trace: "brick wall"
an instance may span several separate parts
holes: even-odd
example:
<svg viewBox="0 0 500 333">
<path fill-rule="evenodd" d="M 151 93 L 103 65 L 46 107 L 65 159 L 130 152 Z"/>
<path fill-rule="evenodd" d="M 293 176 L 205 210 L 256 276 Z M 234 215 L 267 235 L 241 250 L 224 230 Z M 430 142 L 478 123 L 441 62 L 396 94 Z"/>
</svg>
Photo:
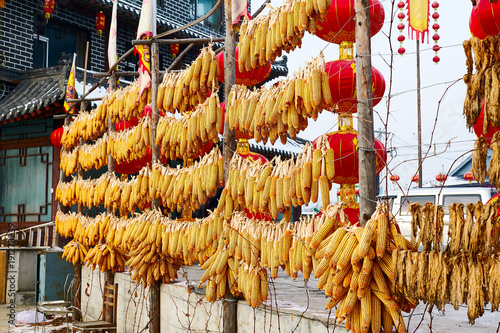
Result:
<svg viewBox="0 0 500 333">
<path fill-rule="evenodd" d="M 26 0 L 10 0 L 5 2 L 5 8 L 0 11 L 1 18 L 0 27 L 0 55 L 3 59 L 3 67 L 15 70 L 27 70 L 33 68 L 33 37 L 35 22 L 35 15 L 43 15 L 42 8 L 42 1 Z M 89 69 L 95 71 L 104 71 L 106 59 L 105 50 L 105 36 L 100 38 L 94 26 L 94 8 L 84 7 L 83 11 L 76 10 L 72 3 L 70 7 L 59 5 L 56 0 L 55 10 L 51 16 L 51 20 L 56 20 L 64 24 L 75 26 L 87 32 L 90 39 Z M 163 14 L 168 20 L 177 25 L 182 25 L 192 21 L 190 0 L 165 0 L 164 9 L 158 8 L 159 14 Z M 135 30 L 138 22 L 132 22 L 119 19 L 118 52 L 119 56 L 131 48 L 131 40 L 135 38 Z M 201 23 L 189 29 L 203 36 L 222 36 L 224 31 L 218 32 Z M 161 46 L 162 67 L 168 66 L 172 61 L 168 46 Z M 137 58 L 129 57 L 129 62 L 137 62 Z M 133 0 L 139 7 L 143 0 Z M 192 56 L 186 60 L 192 60 Z"/>
</svg>

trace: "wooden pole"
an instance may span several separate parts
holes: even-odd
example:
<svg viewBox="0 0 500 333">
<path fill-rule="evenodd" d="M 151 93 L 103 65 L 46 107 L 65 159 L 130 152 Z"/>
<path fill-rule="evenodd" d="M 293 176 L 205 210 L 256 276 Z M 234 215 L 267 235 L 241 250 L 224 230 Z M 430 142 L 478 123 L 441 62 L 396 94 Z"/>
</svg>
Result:
<svg viewBox="0 0 500 333">
<path fill-rule="evenodd" d="M 224 68 L 225 74 L 224 80 L 226 111 L 229 105 L 228 96 L 232 87 L 236 83 L 235 60 L 236 34 L 232 26 L 232 0 L 224 0 L 226 34 L 225 43 Z M 237 333 L 237 300 L 233 297 L 228 288 L 223 301 L 223 333 Z M 224 129 L 223 148 L 224 170 L 225 180 L 227 181 L 228 177 L 230 162 L 234 153 L 236 150 L 235 131 L 229 129 L 228 117 L 225 117 Z"/>
<path fill-rule="evenodd" d="M 105 285 L 114 285 L 114 274 L 110 269 L 104 273 L 104 281 Z M 109 153 L 107 161 L 108 172 L 115 172 L 115 161 L 112 155 Z M 107 120 L 108 124 L 108 136 L 115 132 L 115 125 L 110 116 L 109 115 Z M 114 316 L 113 310 L 111 306 L 104 306 L 105 314 L 103 314 L 104 318 L 108 319 Z M 113 72 L 110 77 L 109 86 L 109 92 L 116 90 L 116 79 Z M 112 207 L 108 207 L 107 212 L 112 214 L 113 210 Z"/>
<path fill-rule="evenodd" d="M 151 138 L 152 148 L 152 162 L 160 162 L 160 147 L 156 145 L 156 132 L 159 119 L 159 112 L 157 104 L 157 97 L 159 82 L 159 46 L 156 42 L 151 45 L 151 90 L 152 94 L 151 102 L 152 124 Z M 150 285 L 150 324 L 150 333 L 160 333 L 160 293 L 161 281 L 157 281 Z M 152 209 L 158 209 L 160 206 L 160 198 L 155 198 L 152 202 Z"/>
<path fill-rule="evenodd" d="M 359 190 L 360 222 L 363 227 L 376 209 L 376 201 L 377 189 L 375 169 L 374 131 L 373 116 L 372 89 L 371 62 L 370 28 L 369 13 L 369 0 L 355 0 L 356 26 L 355 30 L 356 40 L 356 75 L 358 122 Z"/>
<path fill-rule="evenodd" d="M 421 131 L 421 94 L 420 89 L 421 85 L 420 78 L 420 44 L 418 38 L 416 41 L 416 54 L 417 88 L 417 113 L 418 135 L 418 176 L 419 178 L 418 183 L 418 187 L 421 188 L 422 186 L 423 175 L 422 168 L 422 154 Z"/>
</svg>

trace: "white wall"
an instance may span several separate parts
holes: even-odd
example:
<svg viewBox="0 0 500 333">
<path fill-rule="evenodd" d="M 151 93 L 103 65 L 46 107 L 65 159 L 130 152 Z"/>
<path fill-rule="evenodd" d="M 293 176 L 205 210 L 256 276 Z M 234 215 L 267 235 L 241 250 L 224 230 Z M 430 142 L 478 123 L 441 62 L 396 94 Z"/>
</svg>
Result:
<svg viewBox="0 0 500 333">
<path fill-rule="evenodd" d="M 160 332 L 165 333 L 206 332 L 223 332 L 222 309 L 222 302 L 209 303 L 205 300 L 204 289 L 188 288 L 185 281 L 177 283 L 161 285 L 160 294 L 160 309 L 161 313 Z M 275 308 L 261 306 L 255 310 L 247 304 L 245 300 L 240 300 L 238 304 L 237 314 L 238 332 L 293 332 L 310 332 L 319 333 L 328 332 L 326 325 L 328 312 L 324 311 L 298 309 L 280 308 L 278 314 Z M 150 332 L 146 329 L 142 331 L 147 325 L 149 321 L 148 301 L 149 297 L 149 288 L 144 289 L 143 287 L 130 280 L 128 273 L 115 273 L 115 281 L 118 285 L 117 331 L 123 333 Z M 87 316 L 93 319 L 99 319 L 102 311 L 102 285 L 104 281 L 104 274 L 96 271 L 92 272 L 88 267 L 82 267 L 82 308 Z M 334 317 L 332 313 L 329 324 L 331 333 L 334 328 Z M 336 326 L 335 332 L 340 333 L 347 332 L 343 326 Z M 193 280 L 190 285 L 195 287 L 199 282 Z"/>
</svg>

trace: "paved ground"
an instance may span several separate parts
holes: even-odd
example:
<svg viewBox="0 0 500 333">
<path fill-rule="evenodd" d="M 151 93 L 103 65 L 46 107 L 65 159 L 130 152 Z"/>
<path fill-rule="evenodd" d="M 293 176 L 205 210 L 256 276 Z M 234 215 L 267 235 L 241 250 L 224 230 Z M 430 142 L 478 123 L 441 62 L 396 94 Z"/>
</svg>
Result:
<svg viewBox="0 0 500 333">
<path fill-rule="evenodd" d="M 460 307 L 456 312 L 451 305 L 447 305 L 444 313 L 438 312 L 435 307 L 432 312 L 432 325 L 430 315 L 426 310 L 426 304 L 419 304 L 410 319 L 410 314 L 402 313 L 406 324 L 410 323 L 409 333 L 487 333 L 485 332 L 500 333 L 500 312 L 491 312 L 487 304 L 484 315 L 476 320 L 475 325 L 470 325 L 468 321 L 466 305 Z M 276 303 L 281 311 L 294 312 L 299 315 L 305 312 L 310 317 L 327 320 L 330 312 L 325 310 L 325 305 L 328 300 L 324 296 L 324 292 L 317 288 L 317 279 L 311 277 L 306 286 L 300 273 L 296 280 L 293 280 L 281 270 L 278 277 L 269 288 L 273 294 L 272 304 L 269 299 L 266 305 L 276 307 Z M 195 266 L 187 269 L 189 281 L 198 282 L 202 274 L 199 268 Z M 331 323 L 334 319 L 333 310 L 329 320 Z"/>
<path fill-rule="evenodd" d="M 0 304 L 0 333 L 17 333 L 38 332 L 42 332 L 42 326 L 38 327 L 33 324 L 25 324 L 15 320 L 13 325 L 9 323 L 9 316 L 11 313 L 11 309 L 5 304 Z M 46 327 L 45 332 L 49 333 L 59 333 L 66 332 L 65 317 L 58 317 L 51 320 L 46 321 Z M 16 315 L 20 313 L 31 315 L 34 319 L 34 313 L 35 309 L 34 306 L 28 306 L 16 305 L 15 310 Z"/>
</svg>

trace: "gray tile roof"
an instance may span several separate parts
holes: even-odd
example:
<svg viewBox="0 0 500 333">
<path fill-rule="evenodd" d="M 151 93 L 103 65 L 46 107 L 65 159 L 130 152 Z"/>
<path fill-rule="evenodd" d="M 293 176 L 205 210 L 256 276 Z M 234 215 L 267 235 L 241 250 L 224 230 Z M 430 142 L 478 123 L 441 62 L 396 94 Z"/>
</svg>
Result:
<svg viewBox="0 0 500 333">
<path fill-rule="evenodd" d="M 63 104 L 69 69 L 67 66 L 57 66 L 48 68 L 31 70 L 19 73 L 20 82 L 5 98 L 0 101 L 0 123 L 4 123 L 48 116 L 59 111 Z"/>
</svg>

